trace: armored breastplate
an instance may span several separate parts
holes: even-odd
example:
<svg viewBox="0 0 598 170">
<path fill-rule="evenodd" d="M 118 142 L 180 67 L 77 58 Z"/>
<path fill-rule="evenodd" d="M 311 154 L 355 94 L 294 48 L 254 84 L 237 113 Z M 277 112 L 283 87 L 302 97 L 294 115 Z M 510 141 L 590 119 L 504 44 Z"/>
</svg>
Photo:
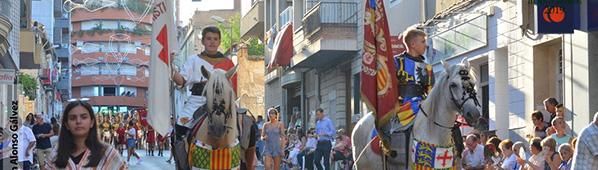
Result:
<svg viewBox="0 0 598 170">
<path fill-rule="evenodd" d="M 417 61 L 409 57 L 407 53 L 404 53 L 400 55 L 395 57 L 395 62 L 397 70 L 397 75 L 400 94 L 401 97 L 405 98 L 420 97 L 425 98 L 425 94 L 428 90 L 427 87 L 431 87 L 434 83 L 432 69 L 431 65 L 427 64 L 422 61 Z"/>
</svg>

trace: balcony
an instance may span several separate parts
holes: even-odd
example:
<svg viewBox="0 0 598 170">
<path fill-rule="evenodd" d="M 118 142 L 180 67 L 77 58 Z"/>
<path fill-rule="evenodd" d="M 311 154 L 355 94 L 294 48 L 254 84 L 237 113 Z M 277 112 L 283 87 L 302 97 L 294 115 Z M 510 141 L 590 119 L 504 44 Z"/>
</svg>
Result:
<svg viewBox="0 0 598 170">
<path fill-rule="evenodd" d="M 42 69 L 41 69 L 38 75 L 41 80 L 48 80 L 50 77 L 50 69 L 46 68 Z"/>
<path fill-rule="evenodd" d="M 95 97 L 90 97 L 90 99 L 89 103 L 95 106 L 104 106 L 108 105 L 109 106 L 113 105 L 120 106 L 132 106 L 141 107 L 145 106 L 145 98 L 140 96 L 135 97 L 119 96 L 93 96 Z"/>
<path fill-rule="evenodd" d="M 281 27 L 293 21 L 293 6 L 288 6 L 284 11 L 280 13 L 279 20 L 280 22 L 279 27 Z"/>
<path fill-rule="evenodd" d="M 69 83 L 70 81 L 70 79 L 61 79 L 57 84 L 57 89 L 63 90 L 67 90 L 71 88 Z"/>
<path fill-rule="evenodd" d="M 90 12 L 84 9 L 76 9 L 71 12 L 71 22 L 77 22 L 93 20 L 118 20 L 127 19 L 131 21 L 139 22 L 147 24 L 151 24 L 151 17 L 154 15 L 149 14 L 142 18 L 139 18 L 139 15 L 133 11 L 133 15 L 136 17 L 131 17 L 129 13 L 125 10 L 121 8 L 106 8 L 94 12 Z M 130 2 L 135 2 L 134 0 Z"/>
<path fill-rule="evenodd" d="M 344 58 L 353 57 L 357 51 L 358 8 L 357 3 L 351 2 L 319 2 L 305 14 L 302 20 L 303 27 L 295 32 L 294 40 L 296 53 L 293 57 L 292 61 L 294 68 L 301 67 L 307 68 L 320 67 L 329 64 L 330 62 L 342 60 Z"/>
<path fill-rule="evenodd" d="M 259 38 L 263 37 L 264 31 L 264 9 L 263 2 L 264 1 L 260 0 L 254 3 L 251 8 L 249 12 L 244 16 L 242 18 L 240 22 L 241 28 L 240 26 L 240 31 L 242 38 L 255 37 L 259 37 Z"/>
<path fill-rule="evenodd" d="M 55 28 L 70 28 L 70 26 L 71 24 L 69 19 L 67 18 L 59 18 L 55 19 Z"/>
<path fill-rule="evenodd" d="M 70 57 L 70 53 L 68 48 L 57 48 L 55 51 L 56 55 L 59 59 L 68 60 Z"/>
<path fill-rule="evenodd" d="M 140 87 L 147 88 L 149 83 L 149 78 L 144 76 L 134 76 L 112 75 L 77 75 L 73 74 L 72 78 L 72 82 L 71 86 L 74 87 L 88 86 L 103 85 L 117 85 L 135 87 Z"/>
<path fill-rule="evenodd" d="M 286 88 L 290 86 L 295 84 L 299 84 L 301 81 L 301 74 L 297 73 L 294 71 L 287 71 L 289 72 L 285 72 L 281 78 L 281 86 L 284 88 Z"/>
<path fill-rule="evenodd" d="M 8 40 L 9 34 L 12 28 L 12 24 L 11 24 L 9 19 L 3 15 L 0 15 L 0 57 L 4 57 L 8 51 L 10 45 L 9 44 Z"/>
</svg>

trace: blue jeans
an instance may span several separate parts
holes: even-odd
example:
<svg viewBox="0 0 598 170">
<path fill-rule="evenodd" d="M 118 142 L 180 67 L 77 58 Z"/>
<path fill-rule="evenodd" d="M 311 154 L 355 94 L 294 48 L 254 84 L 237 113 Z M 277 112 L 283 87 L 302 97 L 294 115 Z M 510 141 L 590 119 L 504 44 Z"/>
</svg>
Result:
<svg viewBox="0 0 598 170">
<path fill-rule="evenodd" d="M 24 162 L 20 162 L 21 166 L 22 166 L 23 170 L 31 170 L 31 164 L 33 164 L 29 161 L 22 161 Z"/>
<path fill-rule="evenodd" d="M 263 160 L 262 158 L 264 147 L 264 141 L 262 140 L 258 140 L 256 143 L 256 155 L 257 159 L 261 161 Z"/>
</svg>

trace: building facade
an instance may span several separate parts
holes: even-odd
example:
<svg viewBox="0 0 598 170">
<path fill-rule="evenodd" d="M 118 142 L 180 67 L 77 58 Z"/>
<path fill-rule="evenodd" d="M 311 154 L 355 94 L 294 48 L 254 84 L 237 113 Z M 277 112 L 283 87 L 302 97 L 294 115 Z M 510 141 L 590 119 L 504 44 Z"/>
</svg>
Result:
<svg viewBox="0 0 598 170">
<path fill-rule="evenodd" d="M 130 1 L 110 5 L 102 4 L 105 8 L 92 12 L 82 9 L 76 9 L 71 12 L 71 22 L 72 26 L 71 41 L 75 46 L 72 50 L 72 78 L 72 98 L 89 98 L 95 112 L 109 113 L 126 112 L 139 108 L 145 108 L 149 77 L 149 51 L 151 32 L 151 16 L 141 10 L 127 10 L 124 6 L 138 6 L 130 9 L 143 9 L 147 4 L 142 1 Z"/>
<path fill-rule="evenodd" d="M 8 115 L 12 110 L 12 101 L 17 100 L 17 84 L 14 82 L 10 82 L 9 77 L 14 78 L 19 69 L 19 44 L 20 26 L 19 22 L 20 16 L 20 4 L 25 1 L 1 0 L 0 13 L 0 67 L 3 71 L 1 72 L 3 83 L 0 83 L 0 115 Z M 0 117 L 4 120 L 7 120 L 7 117 Z"/>
<path fill-rule="evenodd" d="M 291 119 L 291 115 L 299 114 L 303 123 L 302 128 L 315 127 L 315 112 L 316 108 L 322 108 L 327 116 L 334 121 L 335 127 L 350 129 L 364 110 L 359 95 L 360 50 L 363 44 L 362 31 L 358 26 L 363 24 L 363 2 L 357 0 L 315 1 L 286 1 L 264 0 L 264 35 L 274 40 L 267 39 L 266 61 L 270 61 L 266 77 L 266 107 L 279 107 L 282 119 L 287 123 L 293 123 L 297 121 Z M 292 44 L 293 55 L 282 55 L 275 51 L 286 50 L 287 45 L 281 48 L 279 44 Z M 292 24 L 291 31 L 284 30 L 288 24 Z M 286 60 L 290 63 L 277 63 Z"/>
<path fill-rule="evenodd" d="M 40 94 L 37 104 L 37 112 L 42 112 L 47 113 L 52 116 L 57 116 L 62 113 L 63 105 L 63 101 L 70 98 L 70 78 L 69 74 L 70 66 L 69 62 L 70 54 L 70 21 L 69 13 L 62 8 L 63 0 L 42 0 L 38 1 L 32 1 L 32 21 L 37 30 L 43 30 L 49 44 L 50 51 L 45 51 L 53 57 L 44 57 L 40 68 L 39 80 L 43 90 Z"/>
<path fill-rule="evenodd" d="M 598 44 L 598 34 L 590 28 L 591 22 L 589 12 L 592 7 L 585 0 L 580 3 L 580 28 L 569 34 L 538 34 L 534 24 L 534 4 L 530 4 L 526 1 L 470 1 L 466 2 L 450 1 L 452 2 L 436 3 L 434 7 L 425 7 L 429 10 L 435 10 L 435 15 L 427 19 L 426 27 L 429 34 L 428 41 L 430 48 L 427 53 L 428 61 L 434 65 L 435 73 L 443 70 L 438 61 L 443 60 L 454 65 L 464 59 L 470 61 L 474 70 L 478 73 L 478 93 L 483 105 L 482 109 L 485 117 L 489 119 L 489 130 L 493 131 L 501 138 L 509 138 L 515 141 L 526 141 L 526 135 L 530 133 L 532 111 L 537 110 L 544 112 L 544 120 L 548 121 L 550 114 L 544 109 L 543 100 L 549 97 L 554 97 L 566 107 L 565 119 L 575 135 L 592 120 L 592 115 L 598 111 L 598 100 L 594 98 L 598 93 L 595 83 L 598 77 L 596 49 L 591 49 Z"/>
<path fill-rule="evenodd" d="M 226 56 L 231 58 L 236 65 L 238 65 L 237 72 L 237 96 L 239 106 L 250 110 L 253 115 L 263 115 L 264 109 L 264 98 L 263 100 L 264 88 L 263 84 L 264 78 L 263 66 L 264 61 L 263 57 L 250 56 L 246 44 L 239 42 L 233 42 L 236 44 L 230 49 L 223 49 Z M 231 23 L 227 21 L 218 21 L 219 18 L 228 20 L 232 17 L 239 14 L 241 4 L 241 0 L 234 0 L 234 9 L 225 9 L 205 11 L 195 11 L 190 23 L 179 31 L 182 36 L 179 36 L 179 41 L 180 47 L 179 54 L 174 63 L 180 66 L 190 57 L 193 57 L 202 52 L 204 48 L 201 42 L 201 30 L 207 26 L 222 24 L 226 27 L 231 28 Z M 188 94 L 186 89 L 176 90 L 175 99 L 177 104 L 176 109 L 181 109 L 185 99 Z M 223 35 L 230 31 L 221 30 Z M 239 29 L 244 29 L 242 23 Z"/>
</svg>

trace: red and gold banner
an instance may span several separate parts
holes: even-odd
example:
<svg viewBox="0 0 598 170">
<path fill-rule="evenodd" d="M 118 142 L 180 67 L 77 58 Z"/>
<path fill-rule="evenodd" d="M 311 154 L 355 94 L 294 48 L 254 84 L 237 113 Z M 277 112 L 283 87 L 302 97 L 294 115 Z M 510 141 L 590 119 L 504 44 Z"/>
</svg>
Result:
<svg viewBox="0 0 598 170">
<path fill-rule="evenodd" d="M 391 42 L 391 36 L 389 32 L 385 9 L 382 0 L 366 0 L 364 31 L 364 53 L 362 57 L 361 88 L 361 94 L 363 99 L 371 110 L 375 113 L 376 127 L 378 129 L 389 121 L 392 114 L 397 113 L 399 108 L 397 79 L 395 78 L 396 70 L 393 58 Z"/>
</svg>

